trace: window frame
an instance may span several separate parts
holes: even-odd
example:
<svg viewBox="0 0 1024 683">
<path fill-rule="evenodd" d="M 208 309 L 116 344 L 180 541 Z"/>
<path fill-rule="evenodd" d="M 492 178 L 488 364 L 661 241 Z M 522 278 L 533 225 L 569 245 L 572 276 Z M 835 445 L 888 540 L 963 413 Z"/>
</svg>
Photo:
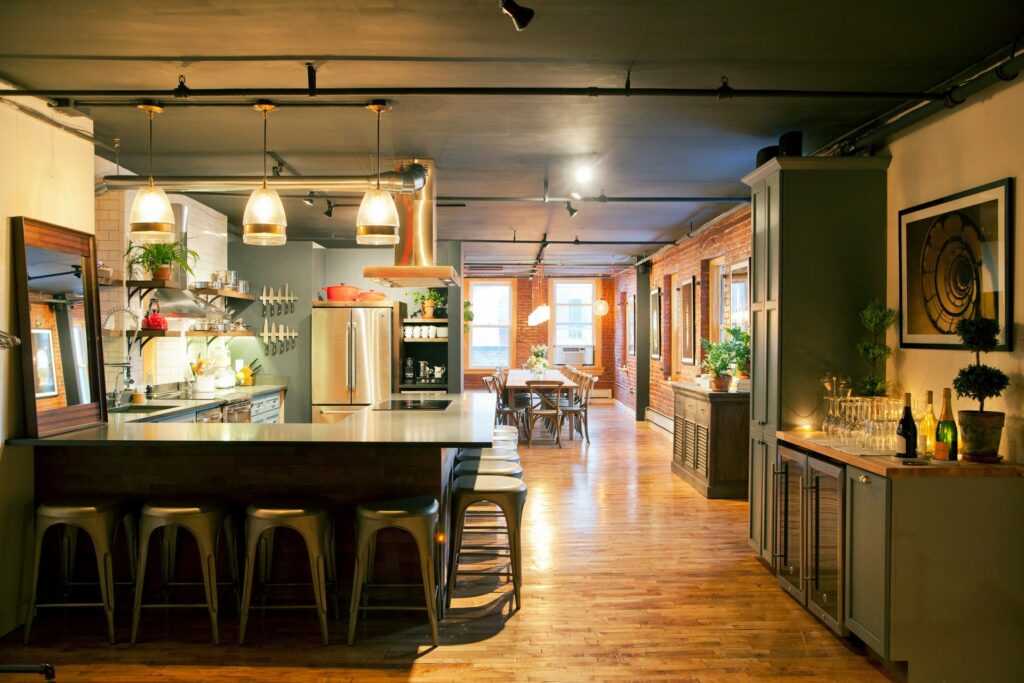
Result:
<svg viewBox="0 0 1024 683">
<path fill-rule="evenodd" d="M 510 288 L 509 315 L 509 356 L 507 366 L 511 368 L 515 367 L 516 351 L 516 321 L 517 297 L 516 280 L 511 278 L 468 278 L 464 281 L 463 294 L 463 301 L 472 301 L 472 290 L 475 285 L 506 285 Z M 463 350 L 463 363 L 464 371 L 468 373 L 486 374 L 494 371 L 497 366 L 476 367 L 471 366 L 474 320 L 469 325 L 469 332 L 465 335 L 466 339 Z M 502 326 L 487 325 L 488 328 L 501 328 Z M 453 324 L 450 319 L 449 324 Z"/>
<path fill-rule="evenodd" d="M 557 312 L 556 285 L 560 283 L 573 284 L 590 284 L 593 289 L 593 303 L 602 298 L 603 281 L 599 278 L 550 278 L 548 282 L 548 304 L 552 310 L 552 314 L 548 324 L 548 343 L 550 360 L 554 365 L 555 351 L 555 341 L 557 337 Z M 592 312 L 592 330 L 594 342 L 594 364 L 577 366 L 586 369 L 604 369 L 601 363 L 602 355 L 602 333 L 606 318 L 610 319 L 614 325 L 614 316 L 610 316 L 612 311 L 610 306 L 609 313 L 603 316 L 598 316 Z"/>
</svg>

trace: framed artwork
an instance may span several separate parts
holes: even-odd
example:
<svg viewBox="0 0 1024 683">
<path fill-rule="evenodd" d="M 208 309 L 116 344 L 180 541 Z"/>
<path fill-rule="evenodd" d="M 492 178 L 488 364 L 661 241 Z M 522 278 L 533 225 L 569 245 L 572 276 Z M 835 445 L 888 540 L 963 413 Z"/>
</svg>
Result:
<svg viewBox="0 0 1024 683">
<path fill-rule="evenodd" d="M 35 376 L 35 398 L 44 398 L 58 396 L 58 390 L 52 332 L 50 329 L 32 329 L 32 347 Z"/>
<path fill-rule="evenodd" d="M 694 276 L 682 280 L 679 289 L 679 320 L 678 324 L 679 336 L 679 362 L 684 365 L 696 365 L 695 293 L 695 283 Z"/>
<path fill-rule="evenodd" d="M 900 345 L 905 348 L 963 349 L 954 327 L 960 319 L 981 316 L 997 319 L 1001 328 L 998 350 L 1011 351 L 1013 328 L 1012 225 L 1012 177 L 902 210 L 899 215 Z"/>
<path fill-rule="evenodd" d="M 661 360 L 661 328 L 661 288 L 656 288 L 651 290 L 650 295 L 650 335 L 651 359 L 657 360 Z"/>
<path fill-rule="evenodd" d="M 636 356 L 636 294 L 628 295 L 626 307 L 626 322 L 627 354 L 630 356 Z"/>
</svg>

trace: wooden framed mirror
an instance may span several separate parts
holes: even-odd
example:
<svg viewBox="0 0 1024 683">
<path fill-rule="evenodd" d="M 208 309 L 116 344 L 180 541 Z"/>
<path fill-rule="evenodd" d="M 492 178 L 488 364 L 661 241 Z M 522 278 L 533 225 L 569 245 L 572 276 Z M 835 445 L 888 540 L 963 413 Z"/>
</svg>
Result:
<svg viewBox="0 0 1024 683">
<path fill-rule="evenodd" d="M 13 246 L 20 331 L 26 425 L 30 436 L 45 436 L 105 423 L 107 418 L 103 370 L 95 244 L 94 236 L 25 217 L 12 218 Z"/>
</svg>

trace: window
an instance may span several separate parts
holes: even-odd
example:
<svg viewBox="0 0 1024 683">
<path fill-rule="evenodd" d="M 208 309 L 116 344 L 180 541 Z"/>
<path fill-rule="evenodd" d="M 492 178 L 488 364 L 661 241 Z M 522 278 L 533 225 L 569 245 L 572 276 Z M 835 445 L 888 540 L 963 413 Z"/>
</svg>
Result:
<svg viewBox="0 0 1024 683">
<path fill-rule="evenodd" d="M 500 367 L 510 367 L 512 363 L 512 347 L 511 326 L 513 317 L 512 306 L 514 300 L 512 283 L 508 281 L 491 281 L 476 280 L 467 282 L 468 291 L 467 298 L 471 301 L 474 318 L 470 325 L 467 367 L 471 369 L 492 369 Z"/>
<path fill-rule="evenodd" d="M 598 281 L 590 280 L 551 280 L 549 294 L 552 310 L 549 344 L 553 347 L 553 363 L 560 364 L 582 366 L 595 366 L 600 355 L 599 317 L 594 314 L 594 304 L 598 297 Z"/>
</svg>

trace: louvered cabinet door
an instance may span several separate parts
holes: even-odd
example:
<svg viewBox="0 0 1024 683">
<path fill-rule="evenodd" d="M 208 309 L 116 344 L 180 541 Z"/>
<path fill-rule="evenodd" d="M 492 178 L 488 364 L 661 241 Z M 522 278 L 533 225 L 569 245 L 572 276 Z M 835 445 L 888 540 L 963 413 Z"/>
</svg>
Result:
<svg viewBox="0 0 1024 683">
<path fill-rule="evenodd" d="M 695 470 L 697 461 L 697 425 L 693 422 L 689 420 L 684 420 L 684 458 L 683 463 L 688 469 Z"/>
<path fill-rule="evenodd" d="M 695 459 L 693 467 L 698 474 L 706 479 L 708 475 L 709 447 L 710 436 L 708 427 L 701 425 L 695 425 L 695 448 L 694 446 Z"/>
</svg>

